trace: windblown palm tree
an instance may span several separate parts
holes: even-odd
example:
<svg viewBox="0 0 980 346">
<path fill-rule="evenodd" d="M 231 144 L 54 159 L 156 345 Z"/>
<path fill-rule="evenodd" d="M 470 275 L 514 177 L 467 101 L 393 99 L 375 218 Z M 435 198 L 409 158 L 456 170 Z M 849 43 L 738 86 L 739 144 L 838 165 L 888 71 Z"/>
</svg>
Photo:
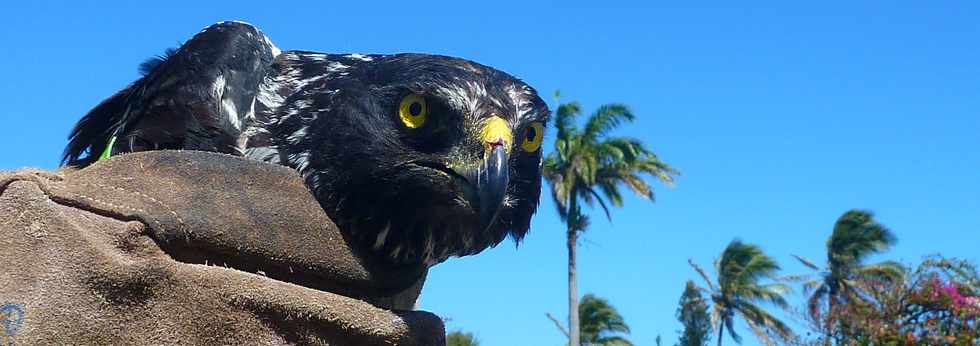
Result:
<svg viewBox="0 0 980 346">
<path fill-rule="evenodd" d="M 458 330 L 447 334 L 446 339 L 446 346 L 479 346 L 480 344 L 479 340 L 470 332 L 465 332 Z"/>
<path fill-rule="evenodd" d="M 785 341 L 793 339 L 794 335 L 788 326 L 758 304 L 768 303 L 784 309 L 788 306 L 784 297 L 791 289 L 782 283 L 776 282 L 765 284 L 759 282 L 764 278 L 776 279 L 775 275 L 780 268 L 776 261 L 762 252 L 758 246 L 743 243 L 736 239 L 729 244 L 715 264 L 718 281 L 713 281 L 703 269 L 689 259 L 689 264 L 702 276 L 708 287 L 700 289 L 709 294 L 713 303 L 711 318 L 718 334 L 718 345 L 721 346 L 725 329 L 737 343 L 741 343 L 741 338 L 734 329 L 735 316 L 742 318 L 760 340 L 768 345 L 775 345 L 777 341 Z"/>
<path fill-rule="evenodd" d="M 608 136 L 612 131 L 625 122 L 633 122 L 634 116 L 626 106 L 619 104 L 602 105 L 586 121 L 584 128 L 580 129 L 574 123 L 580 112 L 579 104 L 573 102 L 559 105 L 556 112 L 555 122 L 557 130 L 554 152 L 548 155 L 543 164 L 543 175 L 551 186 L 551 194 L 556 204 L 559 215 L 566 225 L 568 255 L 569 341 L 572 346 L 580 345 L 576 276 L 576 248 L 578 235 L 585 230 L 589 219 L 582 213 L 579 200 L 590 206 L 597 202 L 608 218 L 612 218 L 606 200 L 614 206 L 622 206 L 622 197 L 619 188 L 622 184 L 642 197 L 653 200 L 653 189 L 642 175 L 649 175 L 665 183 L 670 183 L 678 172 L 660 160 L 637 139 Z"/>
<path fill-rule="evenodd" d="M 579 311 L 581 318 L 580 326 L 581 330 L 581 340 L 582 344 L 594 346 L 633 346 L 631 342 L 620 334 L 629 334 L 630 330 L 622 317 L 614 307 L 610 305 L 606 299 L 600 298 L 592 294 L 586 294 L 582 299 L 579 306 Z"/>
<path fill-rule="evenodd" d="M 827 242 L 827 263 L 825 268 L 821 268 L 813 262 L 801 256 L 793 255 L 804 265 L 818 272 L 815 277 L 804 283 L 804 293 L 812 293 L 808 299 L 808 311 L 815 321 L 820 321 L 823 310 L 826 306 L 826 331 L 830 331 L 836 306 L 850 302 L 865 301 L 861 292 L 861 286 L 870 280 L 890 282 L 897 282 L 904 277 L 905 269 L 898 262 L 889 261 L 873 264 L 862 264 L 868 256 L 885 251 L 897 241 L 891 231 L 875 220 L 871 211 L 851 210 L 843 214 L 835 223 L 832 234 Z"/>
</svg>

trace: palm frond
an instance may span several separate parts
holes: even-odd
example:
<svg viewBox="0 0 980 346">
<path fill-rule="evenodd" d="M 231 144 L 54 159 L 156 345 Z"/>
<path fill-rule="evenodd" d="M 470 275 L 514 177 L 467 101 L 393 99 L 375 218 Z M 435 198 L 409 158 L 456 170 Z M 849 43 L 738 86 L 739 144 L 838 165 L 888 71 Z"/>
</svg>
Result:
<svg viewBox="0 0 980 346">
<path fill-rule="evenodd" d="M 759 247 L 753 244 L 747 244 L 736 238 L 727 246 L 718 262 L 719 284 L 723 287 L 735 287 L 754 283 L 764 277 L 774 278 L 779 266 L 774 259 L 763 253 Z"/>
<path fill-rule="evenodd" d="M 626 186 L 636 194 L 641 197 L 645 198 L 649 200 L 655 200 L 655 198 L 652 187 L 645 181 L 640 177 L 634 174 L 628 174 L 623 177 L 623 181 Z"/>
<path fill-rule="evenodd" d="M 673 184 L 673 176 L 680 174 L 677 170 L 662 162 L 659 157 L 646 147 L 643 142 L 635 138 L 619 137 L 611 137 L 605 139 L 596 146 L 606 159 L 606 163 L 620 163 L 622 167 L 626 167 L 629 171 L 642 173 L 651 175 L 667 185 Z M 614 169 L 619 168 L 608 165 L 604 167 L 608 167 Z"/>
<path fill-rule="evenodd" d="M 575 125 L 575 119 L 580 113 L 580 106 L 576 101 L 559 105 L 555 113 L 555 125 L 557 132 L 556 138 L 561 139 L 567 139 L 575 136 L 578 131 Z"/>
<path fill-rule="evenodd" d="M 601 346 L 633 346 L 634 344 L 630 341 L 620 336 L 609 336 L 605 337 L 598 337 L 595 341 L 590 343 L 590 345 Z"/>
<path fill-rule="evenodd" d="M 600 106 L 589 118 L 586 123 L 581 136 L 587 141 L 594 142 L 599 138 L 603 137 L 609 132 L 620 126 L 624 122 L 632 122 L 635 117 L 626 105 L 614 103 Z"/>
<path fill-rule="evenodd" d="M 812 280 L 813 276 L 812 274 L 791 274 L 789 275 L 783 275 L 773 278 L 774 280 L 782 282 L 799 282 Z"/>
<path fill-rule="evenodd" d="M 761 285 L 747 285 L 741 286 L 735 291 L 743 300 L 765 302 L 774 305 L 783 309 L 788 309 L 789 305 L 784 296 L 793 291 L 789 286 L 781 283 L 771 283 L 773 284 Z"/>
<path fill-rule="evenodd" d="M 457 330 L 449 333 L 446 336 L 446 346 L 479 346 L 480 342 L 473 334 L 469 332 L 465 332 Z"/>
<path fill-rule="evenodd" d="M 872 254 L 886 250 L 897 241 L 896 238 L 890 230 L 875 220 L 872 212 L 861 210 L 851 210 L 844 213 L 836 222 L 831 236 L 828 242 L 828 256 L 832 264 L 841 267 L 847 267 L 856 265 Z"/>
<path fill-rule="evenodd" d="M 763 342 L 767 346 L 775 346 L 777 345 L 773 339 L 768 335 L 767 331 L 763 329 L 763 327 L 755 323 L 747 322 L 747 324 L 756 336 L 756 338 Z"/>
<path fill-rule="evenodd" d="M 741 344 L 742 340 L 741 336 L 735 331 L 734 324 L 734 318 L 730 314 L 723 319 L 725 327 L 728 331 L 729 335 L 736 343 Z"/>
<path fill-rule="evenodd" d="M 712 292 L 717 289 L 713 282 L 704 270 L 691 259 L 687 259 L 689 264 L 702 278 L 709 287 Z"/>
<path fill-rule="evenodd" d="M 587 294 L 582 297 L 579 307 L 581 339 L 584 343 L 597 344 L 603 344 L 603 342 L 612 342 L 618 340 L 622 341 L 626 339 L 616 334 L 627 334 L 631 331 L 620 314 L 606 299 L 598 297 L 592 294 Z M 609 344 L 612 345 L 626 345 L 624 344 Z"/>
<path fill-rule="evenodd" d="M 790 340 L 794 338 L 794 334 L 789 326 L 777 318 L 758 306 L 750 303 L 743 303 L 738 306 L 737 310 L 743 317 L 748 324 L 757 326 L 767 332 L 765 340 L 768 340 L 768 332 L 777 337 L 782 341 Z"/>
<path fill-rule="evenodd" d="M 804 265 L 813 270 L 819 271 L 823 269 L 818 266 L 818 265 L 802 256 L 796 255 L 794 254 L 790 256 L 792 256 L 795 258 Z"/>
<path fill-rule="evenodd" d="M 610 210 L 605 203 L 605 202 L 601 196 L 595 191 L 595 189 L 590 187 L 590 188 L 585 189 L 594 197 L 595 202 L 596 200 L 604 212 L 607 218 L 607 220 L 611 221 L 611 215 Z"/>
<path fill-rule="evenodd" d="M 611 177 L 601 177 L 596 184 L 606 197 L 608 198 L 609 202 L 615 206 L 620 207 L 623 205 L 622 196 L 619 190 L 618 185 L 619 182 L 618 179 Z"/>
<path fill-rule="evenodd" d="M 738 278 L 739 282 L 755 282 L 762 278 L 776 278 L 775 274 L 780 268 L 777 262 L 772 258 L 764 254 L 761 249 L 755 247 L 748 262 L 743 264 L 742 269 Z"/>
<path fill-rule="evenodd" d="M 870 280 L 890 282 L 899 282 L 903 281 L 906 274 L 906 270 L 904 266 L 897 262 L 893 261 L 886 261 L 875 264 L 864 265 L 853 269 L 853 271 L 856 277 L 863 280 Z"/>
<path fill-rule="evenodd" d="M 551 190 L 551 195 L 562 222 L 567 219 L 568 211 L 567 209 L 570 195 L 569 186 L 566 185 L 561 166 L 560 161 L 557 157 L 556 153 L 550 153 L 544 160 L 542 164 L 542 174 L 546 181 L 550 182 Z"/>
<path fill-rule="evenodd" d="M 815 278 L 811 280 L 809 280 L 803 283 L 802 288 L 803 286 L 803 292 L 804 294 L 808 294 L 825 283 L 825 279 L 821 277 L 819 278 Z"/>
</svg>

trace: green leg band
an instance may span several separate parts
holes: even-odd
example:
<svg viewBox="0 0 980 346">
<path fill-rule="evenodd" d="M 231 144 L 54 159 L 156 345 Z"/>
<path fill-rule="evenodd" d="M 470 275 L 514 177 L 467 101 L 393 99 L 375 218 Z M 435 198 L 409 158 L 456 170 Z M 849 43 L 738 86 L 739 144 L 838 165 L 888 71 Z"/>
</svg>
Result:
<svg viewBox="0 0 980 346">
<path fill-rule="evenodd" d="M 112 150 L 117 137 L 116 136 L 112 136 L 109 141 L 106 148 L 105 149 L 101 154 L 98 159 L 98 161 L 100 161 L 108 159 L 111 155 Z"/>
</svg>

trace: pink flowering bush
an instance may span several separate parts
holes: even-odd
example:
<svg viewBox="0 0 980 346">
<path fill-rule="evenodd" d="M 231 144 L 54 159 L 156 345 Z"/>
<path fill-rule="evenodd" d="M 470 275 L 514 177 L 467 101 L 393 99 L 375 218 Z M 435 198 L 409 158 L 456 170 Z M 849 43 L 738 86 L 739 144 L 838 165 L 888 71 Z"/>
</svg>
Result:
<svg viewBox="0 0 980 346">
<path fill-rule="evenodd" d="M 929 258 L 914 271 L 909 273 L 902 283 L 868 282 L 861 287 L 865 300 L 846 304 L 833 313 L 835 323 L 830 335 L 837 345 L 980 345 L 980 283 L 975 266 L 969 262 L 935 256 Z"/>
<path fill-rule="evenodd" d="M 953 281 L 942 282 L 938 277 L 934 277 L 931 281 L 931 289 L 928 297 L 930 301 L 942 302 L 953 311 L 959 314 L 969 315 L 970 314 L 976 315 L 980 310 L 977 304 L 980 298 L 972 296 L 973 292 L 966 287 Z"/>
</svg>

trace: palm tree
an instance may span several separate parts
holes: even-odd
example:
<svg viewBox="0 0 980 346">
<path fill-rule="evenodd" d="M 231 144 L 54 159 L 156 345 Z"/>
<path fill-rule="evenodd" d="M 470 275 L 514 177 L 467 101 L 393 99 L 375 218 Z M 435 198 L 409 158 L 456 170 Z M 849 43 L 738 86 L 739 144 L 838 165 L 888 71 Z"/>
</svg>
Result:
<svg viewBox="0 0 980 346">
<path fill-rule="evenodd" d="M 606 299 L 597 297 L 592 294 L 586 294 L 581 300 L 579 307 L 579 311 L 581 318 L 580 327 L 582 344 L 596 346 L 631 346 L 634 344 L 619 334 L 629 334 L 630 330 L 622 317 L 614 307 L 610 305 Z"/>
<path fill-rule="evenodd" d="M 446 346 L 479 346 L 480 344 L 479 340 L 470 332 L 465 332 L 458 330 L 447 334 L 446 339 Z"/>
<path fill-rule="evenodd" d="M 718 345 L 721 346 L 725 329 L 737 343 L 741 343 L 741 338 L 734 329 L 735 316 L 741 317 L 753 331 L 760 340 L 768 345 L 776 345 L 774 338 L 784 341 L 793 339 L 794 335 L 787 325 L 761 307 L 758 303 L 768 303 L 784 309 L 788 307 L 784 296 L 790 292 L 790 287 L 778 282 L 765 284 L 759 283 L 762 278 L 776 279 L 775 275 L 780 268 L 774 259 L 763 253 L 759 246 L 742 243 L 738 238 L 729 244 L 715 263 L 717 281 L 712 281 L 705 271 L 689 259 L 689 264 L 699 273 L 709 288 L 699 288 L 709 294 L 713 303 L 711 319 L 718 334 Z"/>
<path fill-rule="evenodd" d="M 804 265 L 818 272 L 815 277 L 804 283 L 804 293 L 812 293 L 807 301 L 809 315 L 816 321 L 820 321 L 821 311 L 826 301 L 827 318 L 825 327 L 829 335 L 836 307 L 841 304 L 865 300 L 861 292 L 861 286 L 870 280 L 882 280 L 886 282 L 899 282 L 904 276 L 905 270 L 898 262 L 886 261 L 874 264 L 862 264 L 869 255 L 883 252 L 896 242 L 896 238 L 890 230 L 876 221 L 870 211 L 856 210 L 848 210 L 835 223 L 832 234 L 827 242 L 827 263 L 825 268 L 821 268 L 813 262 L 801 256 L 793 255 Z"/>
<path fill-rule="evenodd" d="M 637 139 L 608 136 L 620 125 L 634 120 L 634 114 L 623 104 L 610 104 L 601 106 L 587 119 L 584 128 L 580 129 L 575 125 L 576 118 L 580 113 L 580 107 L 576 102 L 558 105 L 555 121 L 557 133 L 554 150 L 543 162 L 543 175 L 551 186 L 551 193 L 561 218 L 566 224 L 568 259 L 569 340 L 572 346 L 578 346 L 580 338 L 576 278 L 576 250 L 578 234 L 585 230 L 589 220 L 581 211 L 579 200 L 590 206 L 597 202 L 608 218 L 612 219 L 606 200 L 614 206 L 622 206 L 622 197 L 619 188 L 622 184 L 642 197 L 652 200 L 654 196 L 652 188 L 642 175 L 649 175 L 665 183 L 670 183 L 678 172 L 660 160 Z"/>
</svg>

